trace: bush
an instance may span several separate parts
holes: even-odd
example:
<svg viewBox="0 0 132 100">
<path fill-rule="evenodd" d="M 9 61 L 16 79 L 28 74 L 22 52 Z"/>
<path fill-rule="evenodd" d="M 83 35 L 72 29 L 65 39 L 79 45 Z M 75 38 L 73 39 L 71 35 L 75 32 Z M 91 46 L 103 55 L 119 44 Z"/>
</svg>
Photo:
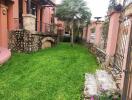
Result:
<svg viewBox="0 0 132 100">
<path fill-rule="evenodd" d="M 60 42 L 70 42 L 70 36 L 60 36 Z"/>
<path fill-rule="evenodd" d="M 60 36 L 60 42 L 70 42 L 71 41 L 71 37 L 69 36 Z M 74 36 L 74 43 L 81 43 L 82 41 L 81 37 L 77 36 Z"/>
<path fill-rule="evenodd" d="M 82 41 L 81 37 L 77 36 L 74 36 L 74 42 L 77 43 L 81 43 Z"/>
</svg>

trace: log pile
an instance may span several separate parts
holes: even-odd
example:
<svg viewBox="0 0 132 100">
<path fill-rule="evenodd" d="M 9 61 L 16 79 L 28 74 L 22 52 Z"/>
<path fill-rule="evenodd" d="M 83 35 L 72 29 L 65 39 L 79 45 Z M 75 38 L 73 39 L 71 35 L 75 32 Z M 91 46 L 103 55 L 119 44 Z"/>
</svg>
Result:
<svg viewBox="0 0 132 100">
<path fill-rule="evenodd" d="M 20 30 L 15 30 L 10 32 L 9 35 L 9 47 L 12 51 L 23 52 L 27 52 L 27 53 L 36 51 L 40 49 L 41 45 L 41 37 L 37 36 L 38 35 L 33 35 L 30 31 L 26 30 L 22 30 L 18 29 Z"/>
</svg>

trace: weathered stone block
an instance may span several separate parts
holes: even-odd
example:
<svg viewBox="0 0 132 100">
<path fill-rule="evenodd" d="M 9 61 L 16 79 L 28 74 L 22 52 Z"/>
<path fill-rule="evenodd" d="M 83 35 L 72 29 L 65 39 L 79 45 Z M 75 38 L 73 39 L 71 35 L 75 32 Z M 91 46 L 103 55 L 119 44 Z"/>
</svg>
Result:
<svg viewBox="0 0 132 100">
<path fill-rule="evenodd" d="M 36 17 L 34 15 L 30 14 L 25 14 L 27 15 L 23 15 L 23 23 L 24 29 L 31 31 L 33 33 L 35 33 L 35 29 Z"/>
</svg>

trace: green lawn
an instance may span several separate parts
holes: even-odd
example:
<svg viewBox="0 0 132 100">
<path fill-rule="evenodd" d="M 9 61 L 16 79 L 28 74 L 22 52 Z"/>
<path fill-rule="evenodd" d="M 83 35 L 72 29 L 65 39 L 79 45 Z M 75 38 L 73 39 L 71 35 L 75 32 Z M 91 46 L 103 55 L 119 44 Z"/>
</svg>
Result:
<svg viewBox="0 0 132 100">
<path fill-rule="evenodd" d="M 98 67 L 95 57 L 91 54 L 88 51 L 85 47 L 78 45 L 74 45 L 76 46 L 72 47 L 68 44 L 60 43 L 62 44 L 60 44 L 53 48 L 42 50 L 38 52 L 29 54 L 19 53 L 14 53 L 12 57 L 5 65 L 1 66 L 0 71 L 0 100 L 80 100 L 81 95 L 84 83 L 84 73 L 87 72 L 94 72 Z"/>
</svg>

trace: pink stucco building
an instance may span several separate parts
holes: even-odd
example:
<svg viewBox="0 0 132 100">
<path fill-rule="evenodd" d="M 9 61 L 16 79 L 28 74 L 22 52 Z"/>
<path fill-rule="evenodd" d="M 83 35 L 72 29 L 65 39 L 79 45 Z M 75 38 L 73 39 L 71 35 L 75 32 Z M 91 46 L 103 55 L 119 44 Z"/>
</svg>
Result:
<svg viewBox="0 0 132 100">
<path fill-rule="evenodd" d="M 39 31 L 45 32 L 48 26 L 50 26 L 53 22 L 54 24 L 54 9 L 55 5 L 54 2 L 53 2 L 49 0 L 45 1 L 46 0 L 4 0 L 0 1 L 0 46 L 8 48 L 8 32 L 15 29 L 21 29 L 29 27 L 26 25 L 32 23 L 29 20 L 29 23 L 23 21 L 26 21 L 30 19 L 32 19 L 33 23 L 32 21 L 33 26 L 35 32 L 36 31 L 41 32 Z"/>
<path fill-rule="evenodd" d="M 21 0 L 0 0 L 0 48 L 8 48 L 8 35 L 11 30 L 20 29 L 25 29 L 29 30 L 33 32 L 37 31 L 38 32 L 49 32 L 54 23 L 54 18 L 55 4 L 55 0 Z M 0 49 L 0 55 L 2 54 L 2 50 L 4 49 Z M 6 53 L 10 55 L 10 53 L 8 52 Z M 0 60 L 2 60 L 1 58 Z"/>
</svg>

